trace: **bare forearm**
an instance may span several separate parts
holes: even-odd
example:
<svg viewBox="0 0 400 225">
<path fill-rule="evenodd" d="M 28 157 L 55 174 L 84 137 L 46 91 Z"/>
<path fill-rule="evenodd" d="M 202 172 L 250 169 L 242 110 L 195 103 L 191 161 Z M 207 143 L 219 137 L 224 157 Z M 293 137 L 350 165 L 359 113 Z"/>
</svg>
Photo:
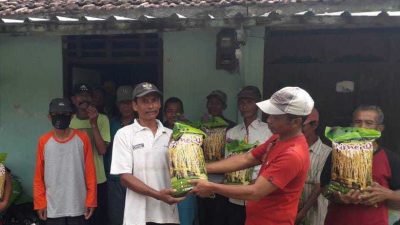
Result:
<svg viewBox="0 0 400 225">
<path fill-rule="evenodd" d="M 259 177 L 254 184 L 248 185 L 227 185 L 212 183 L 210 183 L 211 187 L 211 191 L 227 197 L 244 200 L 259 200 L 273 192 L 278 189 L 275 185 L 263 177 Z"/>
<path fill-rule="evenodd" d="M 208 173 L 223 173 L 236 171 L 255 166 L 256 165 L 260 164 L 260 162 L 256 159 L 249 152 L 247 153 L 232 156 L 223 160 L 217 162 L 209 163 L 206 165 L 206 169 Z"/>
<path fill-rule="evenodd" d="M 253 185 L 228 185 L 213 183 L 213 189 L 215 193 L 231 198 L 243 200 L 254 200 L 258 199 L 255 193 L 255 191 Z"/>
<path fill-rule="evenodd" d="M 391 209 L 400 210 L 400 190 L 395 190 L 397 191 L 394 191 L 387 201 L 387 204 Z"/>
<path fill-rule="evenodd" d="M 319 196 L 321 192 L 320 184 L 315 184 L 313 189 L 309 197 L 306 201 L 302 209 L 301 210 L 305 213 L 307 213 L 310 208 L 316 203 Z"/>
<path fill-rule="evenodd" d="M 120 176 L 122 185 L 123 185 L 133 191 L 140 194 L 154 198 L 158 200 L 160 199 L 160 192 L 150 187 L 134 176 L 130 174 L 121 174 Z"/>
<path fill-rule="evenodd" d="M 103 139 L 100 133 L 99 129 L 97 125 L 97 123 L 91 123 L 92 130 L 93 132 L 93 136 L 96 148 L 99 155 L 104 155 L 106 153 L 107 149 L 107 145 L 105 141 Z"/>
</svg>

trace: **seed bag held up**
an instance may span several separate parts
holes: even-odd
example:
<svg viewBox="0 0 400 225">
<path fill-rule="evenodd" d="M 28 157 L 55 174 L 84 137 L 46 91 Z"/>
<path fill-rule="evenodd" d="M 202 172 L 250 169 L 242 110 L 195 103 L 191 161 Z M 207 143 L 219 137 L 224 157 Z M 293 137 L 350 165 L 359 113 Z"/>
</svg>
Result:
<svg viewBox="0 0 400 225">
<path fill-rule="evenodd" d="M 207 137 L 205 138 L 203 147 L 204 155 L 206 162 L 212 161 L 216 161 L 220 160 L 224 158 L 224 148 L 225 144 L 226 132 L 228 125 L 226 121 L 219 117 L 214 117 L 207 121 L 201 124 L 202 130 L 206 133 Z"/>
<path fill-rule="evenodd" d="M 4 194 L 5 183 L 6 175 L 6 169 L 4 165 L 4 163 L 7 157 L 7 153 L 0 153 L 0 199 L 2 199 Z"/>
<path fill-rule="evenodd" d="M 340 192 L 345 195 L 349 190 L 354 189 L 362 190 L 372 184 L 372 163 L 374 147 L 373 146 L 373 141 L 381 136 L 381 132 L 370 129 L 347 127 L 349 128 L 339 127 L 332 127 L 334 128 L 327 127 L 325 131 L 325 136 L 332 141 L 332 158 L 331 181 L 329 185 L 326 194 L 328 196 L 334 192 Z"/>
<path fill-rule="evenodd" d="M 176 122 L 173 129 L 172 139 L 169 145 L 169 158 L 170 168 L 171 184 L 172 188 L 176 190 L 172 196 L 179 197 L 183 196 L 192 189 L 192 185 L 188 182 L 192 179 L 207 179 L 205 168 L 205 163 L 203 153 L 201 146 L 205 135 L 202 131 L 181 122 Z"/>
<path fill-rule="evenodd" d="M 241 170 L 228 173 L 225 174 L 224 183 L 229 184 L 249 184 L 252 180 L 252 178 L 253 168 L 249 168 L 247 169 Z M 225 145 L 226 150 L 230 156 L 244 153 L 257 146 L 259 142 L 257 142 L 253 144 L 246 143 L 245 141 L 239 140 L 232 140 Z"/>
</svg>

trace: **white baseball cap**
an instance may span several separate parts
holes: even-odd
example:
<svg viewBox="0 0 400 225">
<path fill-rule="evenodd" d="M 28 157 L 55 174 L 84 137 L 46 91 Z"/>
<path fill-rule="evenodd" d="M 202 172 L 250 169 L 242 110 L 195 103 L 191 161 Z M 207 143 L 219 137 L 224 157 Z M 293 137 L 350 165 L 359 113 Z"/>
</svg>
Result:
<svg viewBox="0 0 400 225">
<path fill-rule="evenodd" d="M 310 114 L 314 106 L 314 102 L 311 96 L 304 90 L 298 87 L 285 87 L 276 92 L 272 95 L 270 99 L 256 103 L 257 105 L 264 113 L 272 115 L 292 114 L 293 115 L 306 116 Z"/>
</svg>

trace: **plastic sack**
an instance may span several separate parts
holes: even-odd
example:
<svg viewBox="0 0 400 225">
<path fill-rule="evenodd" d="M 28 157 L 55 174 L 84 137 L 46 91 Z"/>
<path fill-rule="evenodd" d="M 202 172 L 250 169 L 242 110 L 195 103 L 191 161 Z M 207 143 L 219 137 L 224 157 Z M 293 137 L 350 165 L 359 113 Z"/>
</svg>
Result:
<svg viewBox="0 0 400 225">
<path fill-rule="evenodd" d="M 325 131 L 325 136 L 332 141 L 332 159 L 331 180 L 326 195 L 330 195 L 334 192 L 338 192 L 345 194 L 352 189 L 356 189 L 361 190 L 371 185 L 372 183 L 372 163 L 374 147 L 373 146 L 373 141 L 381 136 L 381 132 L 370 129 L 347 127 L 332 127 L 334 128 L 327 127 Z"/>
<path fill-rule="evenodd" d="M 249 184 L 252 180 L 252 178 L 253 168 L 249 168 L 247 169 L 241 170 L 228 173 L 226 173 L 224 179 L 224 183 L 229 184 L 245 184 L 243 185 Z M 258 145 L 258 142 L 253 144 L 246 143 L 245 141 L 235 140 L 230 140 L 225 146 L 226 150 L 230 156 L 238 154 L 241 154 L 250 150 Z"/>
<path fill-rule="evenodd" d="M 202 131 L 180 122 L 176 122 L 173 129 L 172 139 L 169 145 L 169 160 L 170 166 L 171 186 L 175 191 L 173 196 L 178 197 L 183 196 L 192 189 L 192 185 L 188 182 L 193 179 L 207 179 L 205 167 L 205 162 L 201 146 L 205 135 Z"/>
<path fill-rule="evenodd" d="M 206 133 L 207 137 L 205 138 L 203 147 L 204 155 L 206 162 L 222 160 L 224 157 L 224 149 L 226 136 L 226 132 L 228 125 L 226 121 L 219 117 L 214 117 L 207 121 L 201 124 L 202 130 Z"/>
</svg>

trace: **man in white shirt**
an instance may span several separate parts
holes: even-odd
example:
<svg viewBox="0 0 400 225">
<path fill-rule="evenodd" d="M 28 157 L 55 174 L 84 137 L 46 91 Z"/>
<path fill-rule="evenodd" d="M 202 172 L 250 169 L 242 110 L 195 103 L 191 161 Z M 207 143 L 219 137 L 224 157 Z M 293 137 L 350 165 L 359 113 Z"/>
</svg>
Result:
<svg viewBox="0 0 400 225">
<path fill-rule="evenodd" d="M 179 220 L 178 211 L 175 204 L 184 199 L 181 198 L 175 198 L 171 196 L 173 191 L 170 187 L 170 179 L 168 163 L 168 144 L 172 131 L 164 127 L 160 121 L 156 119 L 159 113 L 161 106 L 161 93 L 156 86 L 150 83 L 145 82 L 137 85 L 133 91 L 133 108 L 138 114 L 138 119 L 132 124 L 124 127 L 117 131 L 114 139 L 111 169 L 111 174 L 119 175 L 121 179 L 121 183 L 127 187 L 123 225 L 142 225 L 165 224 L 179 224 Z"/>
<path fill-rule="evenodd" d="M 262 122 L 258 117 L 258 106 L 255 104 L 261 100 L 261 95 L 260 91 L 257 87 L 253 86 L 246 86 L 239 92 L 237 96 L 238 106 L 240 112 L 243 118 L 243 122 L 234 127 L 227 131 L 227 140 L 243 140 L 251 144 L 256 142 L 263 143 L 272 136 L 272 134 L 268 127 L 267 123 Z M 228 205 L 228 225 L 244 225 L 246 216 L 245 213 L 245 201 L 230 198 Z M 252 178 L 254 181 L 257 177 L 261 166 L 256 166 L 253 172 Z"/>
<path fill-rule="evenodd" d="M 301 203 L 299 208 L 299 212 L 296 219 L 296 224 L 316 225 L 320 225 L 324 224 L 325 217 L 327 212 L 328 200 L 321 195 L 320 176 L 327 158 L 332 149 L 323 143 L 316 133 L 319 123 L 319 113 L 316 108 L 314 108 L 303 124 L 303 131 L 310 149 L 310 167 L 308 171 L 306 183 L 305 183 L 302 195 Z"/>
</svg>

